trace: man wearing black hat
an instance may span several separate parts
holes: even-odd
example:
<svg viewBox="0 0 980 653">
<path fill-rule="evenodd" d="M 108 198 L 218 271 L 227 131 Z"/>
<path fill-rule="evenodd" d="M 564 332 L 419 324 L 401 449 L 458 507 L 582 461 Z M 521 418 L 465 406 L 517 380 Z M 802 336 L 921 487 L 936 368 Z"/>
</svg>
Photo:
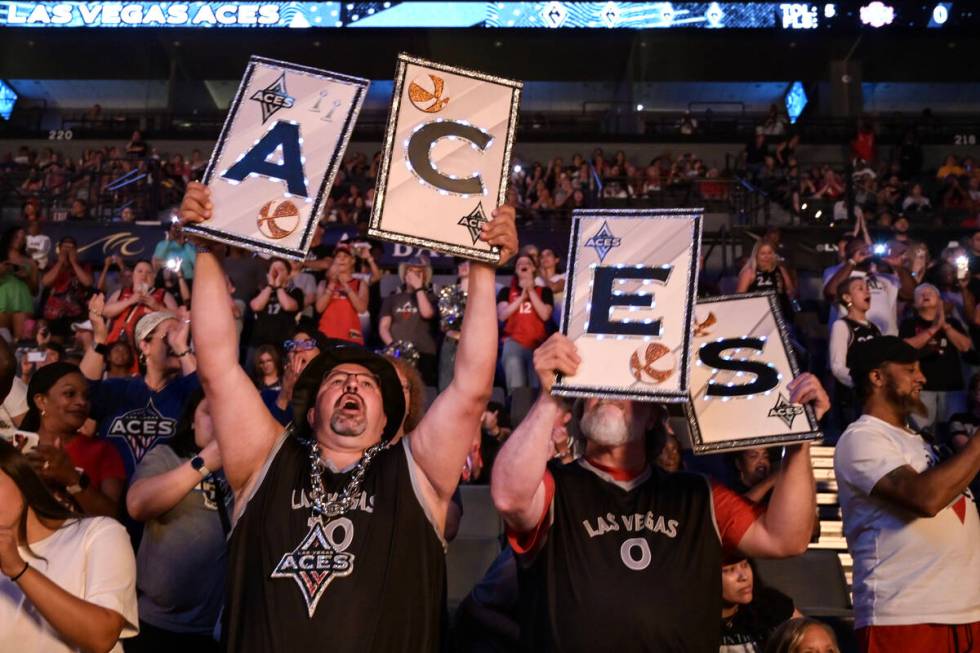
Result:
<svg viewBox="0 0 980 653">
<path fill-rule="evenodd" d="M 434 651 L 440 648 L 445 584 L 444 527 L 448 506 L 492 387 L 497 345 L 494 266 L 474 263 L 470 276 L 469 296 L 453 383 L 438 397 L 419 425 L 395 445 L 387 445 L 399 429 L 405 409 L 403 391 L 394 368 L 385 359 L 356 346 L 328 348 L 306 367 L 293 393 L 294 426 L 286 433 L 264 407 L 254 386 L 238 365 L 230 300 L 218 259 L 204 252 L 197 259 L 192 321 L 202 383 L 209 398 L 225 472 L 236 498 L 223 636 L 228 651 Z M 518 247 L 512 207 L 500 207 L 480 237 L 500 249 L 505 262 Z M 191 183 L 180 210 L 184 223 L 207 220 L 215 209 L 205 186 Z"/>
<path fill-rule="evenodd" d="M 967 486 L 980 470 L 980 438 L 972 438 L 964 449 L 941 463 L 933 447 L 908 425 L 911 414 L 926 411 L 919 397 L 926 380 L 918 364 L 919 351 L 898 337 L 885 336 L 855 345 L 848 354 L 848 365 L 865 413 L 848 427 L 835 448 L 835 469 L 846 539 L 854 562 L 854 598 L 855 626 L 862 652 L 896 651 L 968 651 L 969 642 L 980 642 L 980 518 Z"/>
</svg>

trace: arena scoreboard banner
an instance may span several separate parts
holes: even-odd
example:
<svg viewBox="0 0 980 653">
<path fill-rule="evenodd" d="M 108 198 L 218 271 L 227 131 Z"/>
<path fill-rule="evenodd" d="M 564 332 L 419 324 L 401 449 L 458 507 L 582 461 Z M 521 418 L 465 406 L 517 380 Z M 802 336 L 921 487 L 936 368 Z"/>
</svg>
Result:
<svg viewBox="0 0 980 653">
<path fill-rule="evenodd" d="M 846 2 L 449 2 L 412 1 L 358 2 L 272 2 L 250 1 L 229 2 L 131 1 L 0 1 L 0 26 L 39 28 L 264 28 L 316 29 L 397 28 L 584 29 L 679 29 L 857 30 L 972 28 L 978 20 L 972 2 L 897 3 L 865 0 Z"/>
<path fill-rule="evenodd" d="M 454 255 L 494 262 L 499 258 L 499 249 L 479 240 L 482 225 L 491 219 L 493 209 L 504 202 L 522 83 L 399 54 L 392 101 L 368 235 L 391 241 L 425 247 Z"/>
<path fill-rule="evenodd" d="M 688 399 L 689 361 L 694 317 L 703 211 L 699 209 L 669 210 L 577 210 L 573 212 L 565 303 L 560 331 L 575 343 L 582 360 L 575 376 L 558 375 L 552 391 L 555 395 L 583 397 L 597 396 L 648 401 L 682 402 Z"/>
<path fill-rule="evenodd" d="M 212 219 L 184 229 L 210 239 L 268 254 L 297 259 L 306 259 L 315 226 L 347 145 L 369 84 L 366 80 L 308 67 L 252 56 L 203 177 L 203 182 L 210 187 L 215 210 Z"/>
<path fill-rule="evenodd" d="M 823 437 L 812 409 L 808 406 L 790 403 L 786 387 L 799 371 L 776 297 L 773 293 L 755 293 L 702 299 L 696 305 L 691 377 L 690 403 L 685 405 L 694 453 L 705 453 L 816 440 Z"/>
</svg>

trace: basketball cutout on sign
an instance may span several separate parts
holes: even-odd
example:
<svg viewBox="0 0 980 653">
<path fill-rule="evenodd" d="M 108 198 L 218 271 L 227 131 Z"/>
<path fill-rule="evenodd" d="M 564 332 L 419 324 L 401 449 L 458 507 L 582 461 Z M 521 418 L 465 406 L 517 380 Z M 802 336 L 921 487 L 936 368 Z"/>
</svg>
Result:
<svg viewBox="0 0 980 653">
<path fill-rule="evenodd" d="M 431 73 L 424 76 L 416 77 L 410 84 L 408 94 L 410 100 L 415 107 L 421 111 L 428 113 L 436 113 L 442 110 L 449 103 L 450 97 L 443 98 L 445 84 L 444 79 Z"/>
<path fill-rule="evenodd" d="M 658 343 L 649 343 L 648 345 L 639 347 L 632 355 L 630 359 L 630 370 L 637 381 L 656 385 L 664 382 L 672 375 L 676 368 L 676 359 L 668 347 Z"/>
<path fill-rule="evenodd" d="M 273 239 L 280 239 L 285 238 L 294 232 L 299 225 L 300 217 L 299 209 L 289 200 L 273 200 L 265 203 L 261 208 L 257 220 L 257 225 L 260 232 L 267 237 Z"/>
</svg>

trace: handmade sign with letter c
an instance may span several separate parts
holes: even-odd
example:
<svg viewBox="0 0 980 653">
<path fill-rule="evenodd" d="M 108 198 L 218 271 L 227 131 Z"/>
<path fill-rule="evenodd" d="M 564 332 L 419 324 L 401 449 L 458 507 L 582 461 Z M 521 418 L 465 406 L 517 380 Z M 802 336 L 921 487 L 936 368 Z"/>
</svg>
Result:
<svg viewBox="0 0 980 653">
<path fill-rule="evenodd" d="M 186 227 L 187 231 L 221 242 L 285 258 L 304 259 L 311 245 L 314 228 L 346 147 L 369 84 L 366 80 L 299 65 L 252 56 L 202 180 L 211 188 L 214 216 L 204 223 Z"/>
<path fill-rule="evenodd" d="M 702 210 L 698 209 L 672 210 L 576 210 L 573 214 L 566 297 L 561 329 L 576 345 L 582 361 L 575 376 L 558 376 L 552 393 L 567 396 L 597 396 L 654 401 L 686 401 L 689 378 L 688 365 L 697 282 Z"/>
<path fill-rule="evenodd" d="M 691 402 L 685 406 L 694 453 L 703 453 L 792 443 L 823 438 L 815 416 L 808 406 L 790 403 L 787 385 L 798 373 L 797 363 L 776 297 L 769 292 L 701 299 L 696 305 L 690 393 Z"/>
<path fill-rule="evenodd" d="M 393 98 L 369 232 L 370 236 L 479 260 L 496 261 L 499 255 L 496 249 L 479 240 L 482 224 L 489 220 L 492 210 L 504 201 L 521 87 L 522 83 L 402 55 L 398 59 Z"/>
</svg>

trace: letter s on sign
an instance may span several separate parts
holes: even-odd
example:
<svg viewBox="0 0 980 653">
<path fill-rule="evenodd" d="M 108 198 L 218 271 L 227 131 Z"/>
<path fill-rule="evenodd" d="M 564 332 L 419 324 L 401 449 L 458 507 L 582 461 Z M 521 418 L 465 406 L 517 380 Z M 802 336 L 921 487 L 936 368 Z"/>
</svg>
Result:
<svg viewBox="0 0 980 653">
<path fill-rule="evenodd" d="M 722 357 L 722 352 L 732 349 L 747 348 L 763 352 L 765 347 L 765 339 L 757 337 L 728 338 L 702 345 L 698 353 L 700 362 L 716 370 L 721 370 L 754 374 L 756 378 L 752 382 L 730 386 L 710 381 L 704 395 L 710 396 L 734 398 L 763 393 L 776 387 L 779 382 L 779 374 L 772 366 L 762 361 L 746 360 L 736 360 Z"/>
</svg>

